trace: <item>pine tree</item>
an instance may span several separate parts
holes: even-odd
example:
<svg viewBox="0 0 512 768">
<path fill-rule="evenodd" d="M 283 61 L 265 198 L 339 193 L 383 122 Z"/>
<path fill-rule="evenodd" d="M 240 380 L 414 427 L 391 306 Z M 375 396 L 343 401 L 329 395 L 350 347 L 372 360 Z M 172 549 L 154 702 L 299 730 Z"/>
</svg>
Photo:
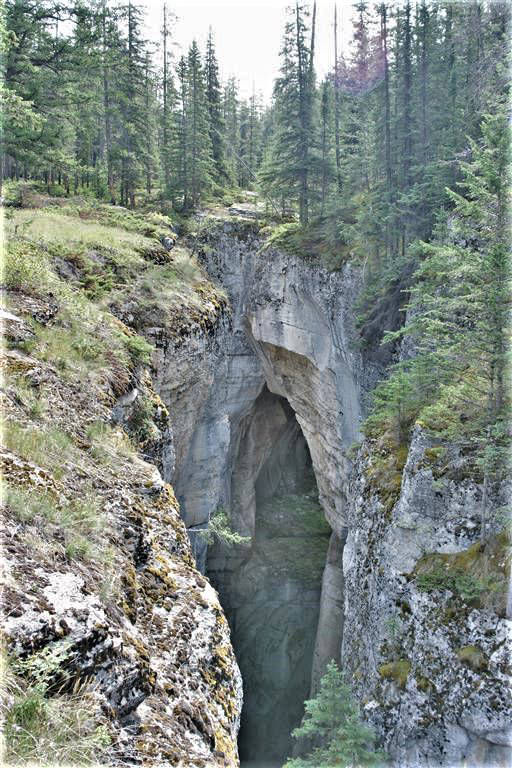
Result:
<svg viewBox="0 0 512 768">
<path fill-rule="evenodd" d="M 354 766 L 375 766 L 383 761 L 384 756 L 372 750 L 371 745 L 374 739 L 373 731 L 361 721 L 358 708 L 352 697 L 351 691 L 335 662 L 331 661 L 327 666 L 327 670 L 320 683 L 320 690 L 316 697 L 305 702 L 305 715 L 301 726 L 293 732 L 294 739 L 312 738 L 321 745 L 315 748 L 308 757 L 289 760 L 284 768 L 327 768 L 331 766 L 350 768 Z"/>
<path fill-rule="evenodd" d="M 121 202 L 134 208 L 136 191 L 141 179 L 146 138 L 146 126 L 143 82 L 144 82 L 145 46 L 141 34 L 142 8 L 130 0 L 124 10 L 124 16 L 127 28 L 127 35 L 125 40 L 123 65 L 118 74 L 122 123 L 121 156 L 122 165 L 121 176 Z"/>
<path fill-rule="evenodd" d="M 200 52 L 197 44 L 194 40 L 188 52 L 188 117 L 187 121 L 189 136 L 188 146 L 190 158 L 189 164 L 190 172 L 190 196 L 192 206 L 196 207 L 199 203 L 204 192 L 212 187 L 214 164 L 209 131 L 208 106 L 205 91 L 204 73 L 201 63 Z"/>
<path fill-rule="evenodd" d="M 237 183 L 238 171 L 238 163 L 240 134 L 239 121 L 239 107 L 238 84 L 235 77 L 230 77 L 224 88 L 223 99 L 223 117 L 225 126 L 226 146 L 226 159 L 229 184 L 234 185 Z"/>
<path fill-rule="evenodd" d="M 69 34 L 62 34 L 66 24 L 74 21 L 73 9 L 69 9 L 54 0 L 31 4 L 18 0 L 7 0 L 5 4 L 6 54 L 3 63 L 3 90 L 6 107 L 4 125 L 3 174 L 15 178 L 36 175 L 50 185 L 54 170 L 69 174 L 75 166 L 73 128 L 68 119 L 68 98 L 63 99 L 62 94 L 66 95 L 74 106 L 77 93 L 73 86 L 74 70 L 71 66 L 73 42 Z"/>
<path fill-rule="evenodd" d="M 147 48 L 145 52 L 144 73 L 144 102 L 146 118 L 146 127 L 144 153 L 144 161 L 145 185 L 147 194 L 151 196 L 154 181 L 157 176 L 157 167 L 158 163 L 157 152 L 157 121 L 156 123 L 157 112 L 155 108 L 157 103 L 157 77 L 153 67 L 150 51 Z"/>
<path fill-rule="evenodd" d="M 174 86 L 171 69 L 171 61 L 169 41 L 171 36 L 170 29 L 170 23 L 171 15 L 168 9 L 167 3 L 164 3 L 163 10 L 163 24 L 161 32 L 162 38 L 162 53 L 163 57 L 162 72 L 162 99 L 161 122 L 161 158 L 164 190 L 166 194 L 172 194 L 171 183 L 172 165 L 172 161 L 171 157 L 172 153 L 171 143 L 172 131 L 172 117 L 175 98 Z"/>
<path fill-rule="evenodd" d="M 332 181 L 334 177 L 334 171 L 332 161 L 331 143 L 332 129 L 332 86 L 327 78 L 323 83 L 321 91 L 321 137 L 320 141 L 321 151 L 321 165 L 322 169 L 321 180 L 320 205 L 320 217 L 324 215 L 329 185 Z"/>
<path fill-rule="evenodd" d="M 170 184 L 170 193 L 175 205 L 180 206 L 186 210 L 190 207 L 189 188 L 190 182 L 188 161 L 189 157 L 188 144 L 189 138 L 188 134 L 187 113 L 188 106 L 187 85 L 188 76 L 186 59 L 183 55 L 179 61 L 176 69 L 177 87 L 169 149 L 169 159 L 174 171 Z"/>
<path fill-rule="evenodd" d="M 471 160 L 462 164 L 463 179 L 461 192 L 450 191 L 449 195 L 454 207 L 451 217 L 443 226 L 434 242 L 416 244 L 415 251 L 421 262 L 415 276 L 410 307 L 412 319 L 398 334 L 407 333 L 415 340 L 417 352 L 414 358 L 398 365 L 390 379 L 377 389 L 374 412 L 369 422 L 370 429 L 389 423 L 398 406 L 406 416 L 402 425 L 403 431 L 417 418 L 436 435 L 462 447 L 466 455 L 481 472 L 484 484 L 484 498 L 482 502 L 482 538 L 486 535 L 487 498 L 491 484 L 502 476 L 510 440 L 507 434 L 507 395 L 505 385 L 507 365 L 507 319 L 510 308 L 511 273 L 508 252 L 510 237 L 510 133 L 505 104 L 496 104 L 494 113 L 485 115 L 481 123 L 481 141 L 470 140 Z"/>
</svg>

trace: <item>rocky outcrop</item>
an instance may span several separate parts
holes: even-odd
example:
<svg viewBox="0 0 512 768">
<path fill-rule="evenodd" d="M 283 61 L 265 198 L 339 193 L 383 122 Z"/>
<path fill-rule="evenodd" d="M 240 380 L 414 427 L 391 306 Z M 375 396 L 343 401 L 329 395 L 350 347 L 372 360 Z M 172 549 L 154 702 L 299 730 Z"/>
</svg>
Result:
<svg viewBox="0 0 512 768">
<path fill-rule="evenodd" d="M 267 248 L 259 222 L 240 207 L 236 220 L 215 216 L 202 219 L 189 243 L 215 287 L 176 243 L 164 262 L 196 275 L 184 296 L 170 292 L 142 301 L 132 285 L 108 304 L 117 318 L 89 311 L 95 325 L 81 327 L 89 313 L 59 322 L 62 299 L 15 294 L 4 317 L 10 349 L 5 351 L 7 432 L 11 443 L 2 454 L 5 478 L 14 495 L 5 504 L 6 640 L 13 659 L 32 660 L 56 649 L 65 661 L 57 682 L 90 691 L 93 716 L 107 723 L 111 741 L 104 759 L 117 764 L 170 764 L 185 767 L 236 766 L 242 687 L 225 613 L 246 686 L 240 742 L 243 757 L 280 760 L 291 751 L 289 733 L 302 717 L 302 701 L 315 691 L 328 659 L 337 659 L 348 673 L 364 713 L 393 764 L 402 768 L 507 764 L 508 729 L 506 588 L 509 562 L 498 511 L 505 501 L 493 498 L 489 541 L 480 545 L 481 487 L 455 449 L 432 444 L 418 425 L 410 445 L 387 445 L 385 440 L 366 440 L 352 463 L 367 394 L 392 352 L 362 354 L 355 329 L 355 301 L 361 284 L 358 267 L 348 264 L 335 273 L 298 257 Z M 209 547 L 204 530 L 219 509 L 229 516 L 234 530 L 251 541 L 230 548 L 218 541 Z M 84 355 L 76 371 L 47 355 L 45 325 L 55 323 L 64 348 Z M 90 542 L 73 535 L 74 527 L 88 524 L 87 508 L 74 503 L 91 500 L 105 535 L 89 527 Z M 143 333 L 154 346 L 151 377 L 140 362 L 148 350 L 122 322 Z M 125 347 L 119 352 L 119 335 L 128 336 L 136 363 L 128 367 Z M 42 504 L 23 507 L 15 495 L 21 487 Z M 396 319 L 396 297 L 366 328 L 378 327 L 382 313 Z M 88 346 L 91 334 L 99 335 L 99 351 Z M 44 451 L 33 435 L 43 431 Z"/>
<path fill-rule="evenodd" d="M 212 552 L 207 566 L 205 538 L 198 534 L 219 507 L 229 510 L 234 528 L 243 536 L 257 536 L 258 486 L 272 487 L 272 476 L 264 467 L 278 468 L 278 457 L 272 454 L 276 445 L 282 445 L 290 416 L 308 446 L 322 508 L 333 533 L 329 562 L 323 581 L 313 588 L 321 597 L 320 623 L 316 629 L 319 606 L 315 606 L 307 635 L 307 683 L 301 682 L 300 702 L 289 722 L 294 726 L 300 719 L 303 699 L 309 694 L 314 646 L 314 678 L 317 682 L 329 658 L 339 657 L 342 626 L 340 616 L 342 573 L 339 560 L 347 522 L 347 485 L 351 462 L 346 454 L 359 435 L 361 392 L 368 386 L 356 342 L 353 303 L 360 286 L 359 271 L 348 264 L 339 272 L 332 272 L 276 251 L 260 252 L 264 242 L 257 221 L 203 219 L 193 245 L 210 277 L 221 285 L 229 296 L 230 312 L 211 336 L 196 337 L 179 344 L 160 345 L 157 361 L 156 387 L 172 413 L 176 466 L 165 478 L 174 484 L 199 565 L 210 573 L 237 637 L 234 583 L 237 595 L 248 571 L 239 552 Z M 275 594 L 279 603 L 287 595 L 288 607 L 281 605 L 282 617 L 312 610 L 313 596 L 296 597 L 284 580 L 281 584 L 282 597 Z M 253 629 L 248 636 L 235 638 L 235 646 L 250 645 Z M 268 667 L 279 667 L 277 644 L 274 658 L 268 659 Z M 253 559 L 251 567 L 262 569 Z"/>
<path fill-rule="evenodd" d="M 465 473 L 466 461 L 453 450 L 449 454 L 431 443 L 420 427 L 415 430 L 394 504 L 385 503 L 372 469 L 380 457 L 376 447 L 368 444 L 362 449 L 351 488 L 352 499 L 351 520 L 343 558 L 345 581 L 345 626 L 341 665 L 350 672 L 365 713 L 374 726 L 384 747 L 395 765 L 419 768 L 443 766 L 507 766 L 510 755 L 510 717 L 511 697 L 508 685 L 509 623 L 506 610 L 510 561 L 505 533 L 498 534 L 503 524 L 496 512 L 504 500 L 494 499 L 494 533 L 486 545 L 480 543 L 482 487 Z"/>
<path fill-rule="evenodd" d="M 196 568 L 173 488 L 163 481 L 157 466 L 170 450 L 171 435 L 169 415 L 143 368 L 124 370 L 109 347 L 109 367 L 85 372 L 41 355 L 41 346 L 35 346 L 30 355 L 15 348 L 42 335 L 41 324 L 56 320 L 55 335 L 62 333 L 58 306 L 45 313 L 46 299 L 10 293 L 8 341 L 13 348 L 2 352 L 4 435 L 7 447 L 1 451 L 3 482 L 3 638 L 13 670 L 23 670 L 23 685 L 33 685 L 37 669 L 51 695 L 57 694 L 65 707 L 78 690 L 87 709 L 87 720 L 71 738 L 81 738 L 87 727 L 101 727 L 101 764 L 132 765 L 172 765 L 190 768 L 238 766 L 237 738 L 242 701 L 242 683 L 231 645 L 229 628 L 215 590 Z M 23 706 L 22 688 L 11 686 L 8 678 L 6 712 Z M 72 341 L 76 343 L 82 318 L 74 321 Z M 124 396 L 116 397 L 116 389 L 131 381 Z M 116 423 L 121 423 L 133 436 L 132 443 Z M 63 745 L 70 735 L 58 735 Z"/>
</svg>

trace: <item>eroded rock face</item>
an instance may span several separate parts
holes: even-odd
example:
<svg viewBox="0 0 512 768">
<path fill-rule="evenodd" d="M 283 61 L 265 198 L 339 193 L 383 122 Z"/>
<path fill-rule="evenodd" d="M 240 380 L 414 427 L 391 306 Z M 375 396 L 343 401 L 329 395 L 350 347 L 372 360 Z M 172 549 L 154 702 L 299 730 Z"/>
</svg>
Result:
<svg viewBox="0 0 512 768">
<path fill-rule="evenodd" d="M 270 458 L 274 446 L 282 440 L 288 418 L 275 395 L 284 399 L 307 443 L 324 513 L 334 533 L 321 601 L 311 596 L 296 597 L 282 584 L 288 607 L 281 610 L 283 616 L 311 613 L 311 627 L 307 629 L 308 683 L 300 682 L 301 694 L 292 721 L 296 724 L 311 681 L 311 667 L 314 663 L 313 678 L 317 682 L 328 660 L 339 657 L 341 638 L 342 571 L 339 557 L 345 535 L 347 500 L 347 481 L 351 465 L 346 453 L 359 434 L 361 391 L 367 387 L 368 373 L 364 373 L 355 340 L 353 302 L 361 284 L 358 271 L 349 265 L 336 274 L 277 252 L 259 253 L 261 242 L 257 223 L 233 222 L 209 222 L 206 234 L 199 235 L 195 245 L 209 275 L 220 282 L 230 299 L 230 312 L 212 336 L 200 336 L 159 348 L 156 385 L 172 416 L 176 464 L 164 477 L 174 483 L 199 567 L 206 569 L 206 543 L 198 533 L 219 506 L 229 510 L 234 528 L 245 537 L 255 535 L 257 483 L 262 483 L 264 465 L 278 466 L 277 457 Z M 235 611 L 231 584 L 238 584 L 242 562 L 239 553 L 219 553 L 217 549 L 210 558 L 209 568 L 233 627 Z M 321 606 L 316 645 L 314 625 L 318 620 L 319 602 Z"/>
<path fill-rule="evenodd" d="M 254 650 L 259 642 L 258 625 L 267 626 L 274 610 L 287 631 L 274 638 L 275 663 L 288 674 L 293 653 L 286 638 L 300 612 L 308 640 L 299 646 L 301 654 L 309 642 L 311 692 L 315 691 L 328 658 L 340 659 L 352 678 L 365 716 L 372 724 L 393 765 L 408 768 L 473 765 L 505 765 L 507 750 L 506 711 L 511 708 L 505 683 L 506 623 L 500 598 L 484 604 L 443 589 L 428 590 L 417 569 L 428 569 L 432 553 L 455 557 L 471 549 L 479 539 L 481 487 L 463 475 L 463 460 L 449 456 L 450 474 L 432 468 L 432 455 L 424 434 L 416 433 L 409 449 L 388 467 L 385 490 L 377 488 L 379 447 L 366 442 L 354 470 L 348 454 L 357 439 L 366 396 L 383 372 L 378 357 L 361 356 L 354 327 L 354 304 L 361 283 L 357 268 L 349 264 L 336 274 L 276 251 L 259 252 L 262 244 L 256 222 L 219 222 L 210 225 L 196 240 L 205 270 L 227 290 L 231 308 L 212 334 L 161 347 L 156 381 L 173 421 L 176 465 L 165 477 L 174 482 L 200 567 L 209 569 L 231 621 L 239 618 L 238 651 L 245 676 L 260 676 L 271 691 L 270 661 L 266 666 Z M 332 531 L 321 587 L 300 592 L 287 575 L 277 583 L 263 552 L 272 548 L 268 541 L 258 549 L 258 486 L 278 487 L 274 475 L 282 476 L 279 454 L 272 453 L 276 445 L 286 446 L 287 431 L 292 429 L 286 410 L 290 410 L 308 445 L 322 507 Z M 207 567 L 205 539 L 194 536 L 220 505 L 230 511 L 235 530 L 255 538 L 250 551 L 212 549 Z M 247 705 L 271 723 L 273 703 L 255 699 Z M 492 550 L 504 573 L 503 547 L 497 542 Z M 319 622 L 315 644 L 311 644 L 313 623 Z M 245 663 L 252 653 L 254 668 Z M 495 511 L 503 502 L 494 500 Z"/>
<path fill-rule="evenodd" d="M 245 705 L 254 729 L 258 709 L 263 730 L 268 729 L 286 697 L 290 729 L 300 720 L 303 699 L 309 695 L 314 652 L 314 678 L 317 682 L 329 658 L 339 658 L 342 625 L 338 587 L 342 588 L 341 553 L 346 524 L 347 481 L 351 463 L 345 454 L 358 436 L 361 390 L 366 387 L 354 329 L 353 300 L 359 289 L 359 272 L 348 265 L 337 274 L 272 251 L 261 257 L 258 225 L 251 221 L 208 223 L 208 231 L 198 237 L 199 254 L 209 275 L 220 282 L 230 298 L 230 314 L 211 337 L 191 339 L 180 345 L 160 348 L 156 383 L 173 419 L 176 467 L 166 478 L 174 483 L 198 563 L 211 574 L 233 628 L 237 650 L 248 688 L 255 677 L 246 660 L 261 649 L 261 664 L 254 658 L 255 668 L 270 690 L 278 668 L 283 670 L 276 689 L 264 704 L 257 696 Z M 324 514 L 334 532 L 322 590 L 321 575 L 308 591 L 282 574 L 276 579 L 270 559 L 257 556 L 258 548 L 253 546 L 252 555 L 214 548 L 206 565 L 205 539 L 197 534 L 219 506 L 230 510 L 233 526 L 243 536 L 257 536 L 257 497 L 266 488 L 270 497 L 285 474 L 283 460 L 297 445 L 297 430 L 308 447 Z M 278 638 L 258 644 L 258 633 L 278 611 L 282 619 Z M 275 734 L 276 749 L 282 757 L 287 750 L 277 743 L 281 737 Z M 254 590 L 255 582 L 261 585 L 261 599 Z M 320 571 L 326 561 L 326 539 Z M 286 523 L 293 529 L 293 515 Z"/>
<path fill-rule="evenodd" d="M 118 399 L 108 379 L 95 375 L 83 381 L 46 361 L 20 354 L 0 356 L 5 376 L 2 403 L 8 429 L 30 434 L 66 436 L 66 450 L 41 467 L 22 451 L 0 449 L 1 477 L 12 496 L 2 499 L 3 639 L 11 660 L 30 660 L 54 651 L 64 659 L 62 669 L 50 670 L 52 690 L 81 691 L 92 720 L 104 724 L 111 743 L 102 756 L 102 764 L 129 765 L 174 765 L 183 768 L 238 767 L 237 737 L 242 703 L 242 683 L 230 640 L 230 631 L 214 588 L 196 568 L 173 488 L 164 482 L 157 466 L 171 448 L 172 436 L 167 410 L 152 388 L 148 371 L 138 369 L 131 388 Z M 127 429 L 142 397 L 147 404 L 149 436 L 144 445 L 128 444 L 128 438 L 115 423 L 124 422 Z M 47 386 L 47 409 L 35 419 L 19 396 L 16 377 L 21 371 L 31 389 Z M 44 302 L 25 301 L 22 294 L 8 297 L 20 316 L 15 325 L 20 328 L 36 310 L 44 318 Z M 96 516 L 102 537 L 73 544 L 72 533 L 84 517 Z M 75 514 L 68 525 L 56 525 L 61 509 Z M 25 499 L 33 497 L 39 504 L 31 509 Z M 90 428 L 101 429 L 95 443 Z M 84 498 L 87 504 L 78 508 L 72 505 Z M 13 502 L 21 492 L 23 504 Z M 57 449 L 49 443 L 49 456 Z"/>
<path fill-rule="evenodd" d="M 506 598 L 509 562 L 503 538 L 493 538 L 483 551 L 479 543 L 482 487 L 462 475 L 464 463 L 454 455 L 437 466 L 431 444 L 419 428 L 410 447 L 396 504 L 387 513 L 368 471 L 376 457 L 367 448 L 362 451 L 354 477 L 352 517 L 343 559 L 345 579 L 345 626 L 341 664 L 350 671 L 365 712 L 395 765 L 411 767 L 472 765 L 479 766 L 507 766 L 509 762 L 511 697 L 507 678 L 510 623 L 506 617 Z M 491 590 L 484 583 L 486 566 Z M 495 516 L 494 526 L 497 531 L 500 523 Z M 494 511 L 501 505 L 495 499 Z"/>
</svg>

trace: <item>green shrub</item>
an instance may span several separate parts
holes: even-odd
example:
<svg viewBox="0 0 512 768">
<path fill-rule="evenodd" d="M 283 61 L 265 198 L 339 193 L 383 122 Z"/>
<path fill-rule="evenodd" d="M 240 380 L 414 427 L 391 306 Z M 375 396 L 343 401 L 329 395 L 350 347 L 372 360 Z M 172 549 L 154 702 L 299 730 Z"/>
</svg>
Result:
<svg viewBox="0 0 512 768">
<path fill-rule="evenodd" d="M 399 660 L 386 663 L 379 666 L 378 670 L 381 677 L 388 680 L 392 680 L 398 687 L 404 690 L 406 686 L 411 667 L 410 661 L 404 659 Z"/>
<path fill-rule="evenodd" d="M 466 549 L 453 554 L 441 553 L 432 553 L 424 555 L 417 563 L 412 574 L 416 585 L 420 590 L 430 592 L 438 590 L 448 590 L 467 604 L 493 609 L 500 615 L 506 612 L 510 563 L 511 554 L 509 532 L 505 527 L 502 531 L 489 537 L 485 542 L 476 542 Z"/>
<path fill-rule="evenodd" d="M 152 354 L 154 349 L 153 346 L 142 337 L 138 335 L 132 336 L 125 336 L 125 344 L 131 359 L 134 365 L 148 365 L 151 361 Z"/>
<path fill-rule="evenodd" d="M 51 271 L 47 257 L 36 247 L 24 241 L 15 241 L 8 244 L 5 253 L 5 260 L 3 268 L 3 282 L 9 290 L 35 294 L 45 293 L 55 281 L 55 277 Z"/>
<path fill-rule="evenodd" d="M 153 404 L 149 398 L 142 396 L 135 401 L 134 409 L 128 421 L 129 430 L 136 438 L 140 443 L 144 443 L 157 436 L 157 429 L 153 421 L 154 415 L 154 408 Z"/>
<path fill-rule="evenodd" d="M 207 528 L 198 532 L 202 536 L 208 545 L 212 545 L 216 541 L 230 548 L 235 545 L 247 544 L 251 542 L 251 537 L 245 537 L 233 530 L 230 516 L 223 506 L 219 506 L 210 519 Z"/>
<path fill-rule="evenodd" d="M 429 592 L 441 589 L 449 590 L 460 596 L 464 601 L 469 602 L 477 600 L 490 588 L 490 584 L 461 569 L 447 570 L 440 566 L 431 571 L 418 574 L 416 581 L 416 585 L 420 590 Z"/>
</svg>

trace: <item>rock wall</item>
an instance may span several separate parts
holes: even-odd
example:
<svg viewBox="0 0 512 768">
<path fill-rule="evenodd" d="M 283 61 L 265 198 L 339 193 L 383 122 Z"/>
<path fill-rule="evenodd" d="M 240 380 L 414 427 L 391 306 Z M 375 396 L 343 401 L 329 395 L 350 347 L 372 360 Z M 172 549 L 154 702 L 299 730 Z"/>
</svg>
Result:
<svg viewBox="0 0 512 768">
<path fill-rule="evenodd" d="M 397 498 L 391 509 L 384 503 L 372 476 L 372 467 L 379 457 L 376 447 L 367 444 L 362 448 L 352 483 L 351 521 L 343 557 L 345 580 L 345 626 L 341 665 L 350 672 L 365 713 L 374 726 L 394 765 L 410 768 L 449 766 L 509 766 L 511 738 L 510 724 L 511 700 L 509 685 L 510 621 L 506 620 L 510 559 L 498 512 L 505 499 L 494 499 L 494 533 L 485 547 L 480 541 L 482 487 L 464 474 L 464 459 L 455 452 L 443 455 L 417 427 L 408 454 Z"/>
<path fill-rule="evenodd" d="M 464 460 L 454 454 L 437 466 L 436 449 L 419 430 L 404 454 L 382 469 L 383 446 L 366 440 L 354 469 L 348 451 L 357 440 L 366 395 L 383 371 L 379 355 L 361 355 L 354 326 L 355 301 L 361 284 L 357 268 L 349 264 L 337 273 L 273 250 L 261 251 L 263 240 L 255 221 L 204 220 L 193 241 L 205 269 L 228 293 L 231 308 L 213 332 L 176 345 L 160 346 L 156 383 L 174 422 L 175 468 L 168 468 L 166 478 L 174 482 L 199 565 L 209 570 L 232 623 L 237 615 L 246 629 L 237 635 L 243 667 L 244 647 L 253 649 L 258 643 L 257 623 L 268 624 L 268 611 L 277 611 L 284 626 L 302 611 L 308 625 L 318 623 L 316 642 L 311 646 L 311 691 L 315 691 L 328 658 L 338 659 L 351 675 L 366 718 L 372 723 L 393 764 L 405 768 L 425 766 L 505 765 L 507 754 L 506 621 L 502 598 L 487 598 L 504 592 L 509 565 L 501 538 L 490 542 L 485 562 L 492 562 L 490 582 L 481 579 L 482 556 L 478 554 L 480 486 L 464 474 Z M 332 531 L 322 581 L 310 594 L 280 580 L 278 597 L 269 564 L 258 559 L 258 486 L 271 486 L 280 465 L 272 451 L 289 429 L 288 407 L 308 445 L 322 509 Z M 254 538 L 250 553 L 214 547 L 207 562 L 205 539 L 196 535 L 219 506 L 230 511 L 235 530 Z M 281 634 L 275 658 L 256 673 L 265 681 L 274 661 L 284 670 L 289 670 Z M 447 586 L 439 581 L 438 557 L 451 576 Z M 271 713 L 273 707 L 256 700 L 250 705 Z M 262 585 L 263 600 L 255 593 L 254 584 Z M 495 499 L 494 511 L 504 504 Z M 317 613 L 309 609 L 317 599 Z"/>
<path fill-rule="evenodd" d="M 334 535 L 331 551 L 339 553 L 345 536 L 348 480 L 351 463 L 346 454 L 359 435 L 361 393 L 366 387 L 354 326 L 353 302 L 361 284 L 358 270 L 347 264 L 340 272 L 331 272 L 274 250 L 259 254 L 263 243 L 258 224 L 249 220 L 228 221 L 211 218 L 203 222 L 194 238 L 194 247 L 210 277 L 220 282 L 230 298 L 230 314 L 211 337 L 194 338 L 180 346 L 161 346 L 157 366 L 156 387 L 172 413 L 180 413 L 173 428 L 176 459 L 175 469 L 165 476 L 175 487 L 200 568 L 206 568 L 206 544 L 195 532 L 205 527 L 217 507 L 229 509 L 235 530 L 248 537 L 255 534 L 257 480 L 276 440 L 282 419 L 275 404 L 273 413 L 254 406 L 264 390 L 286 400 L 305 438 L 310 453 L 321 505 Z M 315 680 L 341 643 L 340 604 L 337 588 L 343 575 L 331 557 L 323 588 L 321 618 L 315 656 Z M 229 605 L 230 596 L 223 586 L 217 553 L 214 568 L 223 605 Z M 238 568 L 237 555 L 229 555 L 224 562 L 226 573 Z"/>
<path fill-rule="evenodd" d="M 10 349 L 1 351 L 4 376 L 3 405 L 7 436 L 14 449 L 0 448 L 5 495 L 2 501 L 3 639 L 13 665 L 30 663 L 51 673 L 49 694 L 80 694 L 91 720 L 104 726 L 109 744 L 102 755 L 102 764 L 129 765 L 171 765 L 183 768 L 238 767 L 237 739 L 242 701 L 242 683 L 230 640 L 230 631 L 215 590 L 196 567 L 172 487 L 163 481 L 156 464 L 171 453 L 171 432 L 168 412 L 154 391 L 148 373 L 141 367 L 133 377 L 135 386 L 122 398 L 116 398 L 111 379 L 95 374 L 81 380 L 74 371 L 17 350 L 30 335 L 35 322 L 50 322 L 60 309 L 41 299 L 14 292 L 9 295 L 10 327 L 5 330 Z M 112 424 L 130 420 L 143 399 L 152 413 L 150 441 L 141 457 L 141 446 Z M 98 533 L 92 542 L 79 538 L 72 548 L 66 537 L 90 518 L 97 519 Z M 26 407 L 26 397 L 43 387 L 48 398 L 45 410 L 33 412 Z M 31 456 L 39 436 L 45 442 L 42 467 Z M 57 654 L 63 664 L 54 669 L 48 666 L 48 654 Z M 7 707 L 21 694 L 8 684 Z M 55 434 L 65 445 L 63 456 L 56 457 Z M 69 517 L 67 527 L 56 525 L 66 512 Z M 145 459 L 155 452 L 155 464 Z M 20 493 L 23 505 L 14 504 Z"/>
</svg>

